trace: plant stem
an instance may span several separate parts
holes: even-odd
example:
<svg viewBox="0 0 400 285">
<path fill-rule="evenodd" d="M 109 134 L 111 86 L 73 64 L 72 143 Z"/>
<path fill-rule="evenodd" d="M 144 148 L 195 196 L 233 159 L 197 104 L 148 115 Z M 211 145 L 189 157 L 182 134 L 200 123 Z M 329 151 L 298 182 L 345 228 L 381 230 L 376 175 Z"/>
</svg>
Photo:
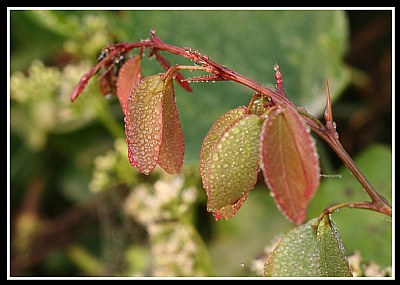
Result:
<svg viewBox="0 0 400 285">
<path fill-rule="evenodd" d="M 335 136 L 334 138 L 329 132 L 328 135 L 320 136 L 322 138 L 328 143 L 338 156 L 343 162 L 346 167 L 352 172 L 355 177 L 359 182 L 370 197 L 372 201 L 373 207 L 369 209 L 377 211 L 392 217 L 392 209 L 388 202 L 385 198 L 378 194 L 371 184 L 364 175 L 359 169 L 356 165 L 352 159 L 345 150 L 339 140 Z"/>
</svg>

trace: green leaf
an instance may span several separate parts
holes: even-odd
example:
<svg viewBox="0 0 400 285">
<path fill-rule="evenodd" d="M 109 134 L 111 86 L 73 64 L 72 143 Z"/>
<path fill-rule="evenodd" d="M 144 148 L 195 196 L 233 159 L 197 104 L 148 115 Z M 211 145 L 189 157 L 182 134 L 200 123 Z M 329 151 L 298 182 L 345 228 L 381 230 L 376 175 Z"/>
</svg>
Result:
<svg viewBox="0 0 400 285">
<path fill-rule="evenodd" d="M 318 226 L 317 233 L 317 242 L 319 246 L 320 256 L 320 275 L 324 277 L 352 277 L 352 275 L 342 242 L 336 225 L 329 215 L 325 215 L 321 221 Z"/>
<path fill-rule="evenodd" d="M 277 110 L 272 112 L 266 119 L 263 125 L 261 137 L 261 166 L 265 180 L 270 190 L 279 209 L 292 221 L 297 224 L 301 224 L 306 219 L 306 214 L 307 206 L 317 189 L 319 182 L 320 174 L 318 154 L 316 148 L 315 143 L 305 124 L 299 114 L 292 108 L 288 106 L 278 106 Z"/>
<path fill-rule="evenodd" d="M 317 226 L 317 217 L 304 224 L 294 228 L 279 241 L 269 256 L 264 267 L 264 276 L 270 277 L 274 276 L 285 277 L 352 277 L 347 258 L 344 253 L 344 249 L 340 239 L 338 231 L 333 221 L 328 216 L 324 216 L 320 223 Z"/>
<path fill-rule="evenodd" d="M 203 185 L 208 195 L 209 195 L 209 173 L 212 155 L 221 137 L 228 127 L 236 120 L 243 116 L 246 109 L 245 107 L 239 107 L 229 111 L 220 117 L 212 126 L 205 137 L 203 141 L 202 146 L 200 153 L 200 171 Z"/>
<path fill-rule="evenodd" d="M 259 135 L 261 126 L 259 117 L 255 115 L 244 115 L 232 123 L 225 131 L 208 157 L 205 175 L 209 175 L 206 179 L 207 183 L 205 187 L 208 195 L 207 210 L 213 213 L 216 219 L 224 218 L 228 219 L 236 213 L 245 201 L 249 193 L 253 188 L 256 182 L 259 169 Z"/>
<path fill-rule="evenodd" d="M 315 219 L 304 224 L 294 228 L 279 241 L 269 256 L 264 267 L 264 276 L 269 277 L 277 276 L 282 277 L 319 277 L 319 272 L 320 258 L 319 247 L 317 242 L 316 233 L 313 223 Z"/>
</svg>

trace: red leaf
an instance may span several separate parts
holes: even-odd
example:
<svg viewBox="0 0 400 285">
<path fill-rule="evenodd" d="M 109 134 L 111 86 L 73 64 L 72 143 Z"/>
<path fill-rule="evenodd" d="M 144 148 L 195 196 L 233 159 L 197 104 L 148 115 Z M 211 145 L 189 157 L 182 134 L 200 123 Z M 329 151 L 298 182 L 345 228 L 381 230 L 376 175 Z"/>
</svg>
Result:
<svg viewBox="0 0 400 285">
<path fill-rule="evenodd" d="M 98 79 L 100 90 L 104 97 L 108 96 L 115 95 L 115 84 L 117 80 L 115 76 L 112 72 L 113 71 L 109 71 L 104 73 Z"/>
<path fill-rule="evenodd" d="M 138 82 L 140 81 L 141 75 L 141 56 L 137 55 L 130 58 L 124 63 L 120 69 L 118 74 L 117 85 L 117 96 L 124 115 L 126 110 L 128 99 L 130 93 Z"/>
<path fill-rule="evenodd" d="M 184 157 L 184 136 L 181 127 L 174 91 L 172 78 L 167 78 L 165 79 L 162 103 L 162 140 L 159 161 L 159 165 L 167 172 L 171 174 L 177 174 L 181 169 Z"/>
<path fill-rule="evenodd" d="M 264 122 L 261 137 L 261 167 L 267 184 L 279 209 L 292 221 L 297 224 L 303 223 L 306 217 L 306 211 L 308 203 L 316 191 L 319 184 L 320 172 L 318 155 L 314 141 L 300 115 L 292 108 L 292 107 L 281 105 L 279 109 L 271 113 Z"/>
</svg>

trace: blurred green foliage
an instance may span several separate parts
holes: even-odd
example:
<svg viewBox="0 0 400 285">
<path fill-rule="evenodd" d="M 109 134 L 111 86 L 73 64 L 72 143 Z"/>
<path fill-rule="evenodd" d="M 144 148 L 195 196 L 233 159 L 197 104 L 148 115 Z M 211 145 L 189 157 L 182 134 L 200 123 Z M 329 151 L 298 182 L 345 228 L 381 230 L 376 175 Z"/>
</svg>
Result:
<svg viewBox="0 0 400 285">
<path fill-rule="evenodd" d="M 150 10 L 122 11 L 92 10 L 11 10 L 10 15 L 10 186 L 12 265 L 15 275 L 49 276 L 262 276 L 252 265 L 264 253 L 264 247 L 279 234 L 289 231 L 293 226 L 281 215 L 263 183 L 257 185 L 240 211 L 230 220 L 214 221 L 206 209 L 206 196 L 199 177 L 199 153 L 202 140 L 215 120 L 229 110 L 248 103 L 253 91 L 229 82 L 193 83 L 193 95 L 176 86 L 176 94 L 186 146 L 184 166 L 174 188 L 176 193 L 164 201 L 165 194 L 157 190 L 158 185 L 175 181 L 158 170 L 145 177 L 128 164 L 123 117 L 116 98 L 107 99 L 102 98 L 95 76 L 89 83 L 79 98 L 71 105 L 70 93 L 81 77 L 95 62 L 102 48 L 112 42 L 139 41 L 148 37 L 150 29 L 155 29 L 162 40 L 175 45 L 199 50 L 211 59 L 271 88 L 274 84 L 274 64 L 279 63 L 288 97 L 315 116 L 321 116 L 325 106 L 325 79 L 329 79 L 332 99 L 337 100 L 349 81 L 349 71 L 343 61 L 348 43 L 348 25 L 345 11 L 322 11 Z M 333 216 L 342 235 L 344 246 L 350 252 L 360 248 L 361 254 L 383 266 L 391 265 L 390 223 L 380 216 L 372 222 L 362 216 L 366 211 L 344 210 L 350 219 Z M 310 218 L 317 216 L 328 203 L 328 189 L 353 189 L 355 194 L 361 192 L 359 185 L 346 182 L 344 169 L 342 179 L 331 179 L 322 184 L 309 212 Z M 55 219 L 71 212 L 96 216 L 93 222 L 77 219 L 80 232 L 69 239 L 63 228 L 68 219 Z M 55 221 L 53 231 L 66 234 L 65 241 L 55 248 L 35 238 L 45 231 L 51 221 Z M 366 166 L 371 159 L 386 158 L 377 168 L 384 174 L 391 173 L 390 149 L 383 147 L 383 153 L 367 152 L 360 164 Z M 163 71 L 154 61 L 143 59 L 143 74 L 148 75 Z M 390 198 L 391 186 L 389 178 L 376 181 L 376 187 Z M 32 254 L 34 245 L 43 245 L 42 251 L 49 254 L 37 259 Z M 173 55 L 166 55 L 170 62 L 188 64 L 187 60 Z M 371 180 L 380 178 L 375 169 L 365 168 L 366 174 Z M 362 235 L 361 231 L 372 227 L 375 235 Z M 146 213 L 152 213 L 154 220 L 142 219 Z M 137 197 L 128 206 L 129 197 Z M 357 224 L 356 234 L 351 230 Z M 357 211 L 362 215 L 353 218 Z"/>
</svg>

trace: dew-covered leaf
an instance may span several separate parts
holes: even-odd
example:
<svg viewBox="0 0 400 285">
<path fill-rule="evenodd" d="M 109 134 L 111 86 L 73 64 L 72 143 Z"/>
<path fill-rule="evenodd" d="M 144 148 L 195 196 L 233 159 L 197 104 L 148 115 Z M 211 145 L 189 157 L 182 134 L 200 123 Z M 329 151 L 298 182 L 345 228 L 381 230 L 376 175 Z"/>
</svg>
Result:
<svg viewBox="0 0 400 285">
<path fill-rule="evenodd" d="M 134 87 L 139 81 L 141 77 L 141 56 L 137 55 L 130 58 L 124 63 L 120 69 L 118 74 L 117 85 L 117 96 L 124 115 L 126 110 L 128 99 L 129 96 Z"/>
<path fill-rule="evenodd" d="M 317 217 L 302 225 L 295 227 L 280 240 L 270 254 L 264 266 L 264 276 L 270 277 L 274 276 L 281 277 L 352 277 L 347 258 L 344 253 L 344 249 L 340 239 L 338 231 L 332 220 L 328 216 L 324 216 L 320 223 L 317 226 Z"/>
<path fill-rule="evenodd" d="M 141 79 L 141 80 L 129 97 L 125 117 L 125 128 L 126 138 L 128 145 L 128 156 L 132 165 L 137 167 L 142 173 L 147 175 L 154 169 L 158 162 L 162 139 L 162 99 L 164 92 L 164 84 L 165 80 L 163 74 L 148 76 Z"/>
<path fill-rule="evenodd" d="M 318 226 L 317 233 L 317 242 L 319 247 L 320 253 L 320 275 L 328 277 L 351 277 L 353 276 L 351 272 L 345 251 L 340 237 L 339 232 L 334 222 L 329 215 L 325 215 L 321 221 Z"/>
<path fill-rule="evenodd" d="M 162 140 L 159 159 L 159 165 L 167 172 L 171 174 L 177 174 L 180 170 L 183 164 L 185 147 L 184 144 L 184 137 L 180 122 L 174 89 L 172 78 L 169 77 L 165 79 L 164 88 L 164 93 L 162 101 Z"/>
<path fill-rule="evenodd" d="M 237 212 L 244 202 L 250 190 L 252 190 L 256 182 L 259 169 L 259 138 L 261 125 L 259 116 L 246 114 L 234 121 L 225 131 L 214 148 L 209 154 L 209 164 L 204 175 L 208 175 L 206 181 L 208 185 L 208 193 L 207 210 L 214 213 L 215 218 L 230 218 Z"/>
<path fill-rule="evenodd" d="M 314 141 L 305 124 L 300 116 L 295 110 L 288 106 L 280 106 L 279 109 L 270 114 L 264 122 L 261 137 L 261 165 L 265 180 L 270 190 L 279 209 L 292 221 L 297 224 L 301 224 L 305 220 L 307 207 L 308 203 L 316 191 L 319 183 L 320 172 L 318 155 Z"/>
<path fill-rule="evenodd" d="M 219 118 L 211 127 L 203 141 L 200 153 L 200 172 L 203 185 L 206 191 L 207 195 L 209 195 L 209 172 L 211 160 L 211 155 L 215 149 L 221 137 L 225 131 L 233 122 L 241 117 L 247 109 L 243 106 L 229 111 Z"/>
<path fill-rule="evenodd" d="M 280 240 L 270 254 L 264 266 L 264 276 L 269 277 L 319 277 L 319 249 L 316 236 L 316 232 L 313 223 L 314 219 L 302 225 L 295 227 Z"/>
</svg>

